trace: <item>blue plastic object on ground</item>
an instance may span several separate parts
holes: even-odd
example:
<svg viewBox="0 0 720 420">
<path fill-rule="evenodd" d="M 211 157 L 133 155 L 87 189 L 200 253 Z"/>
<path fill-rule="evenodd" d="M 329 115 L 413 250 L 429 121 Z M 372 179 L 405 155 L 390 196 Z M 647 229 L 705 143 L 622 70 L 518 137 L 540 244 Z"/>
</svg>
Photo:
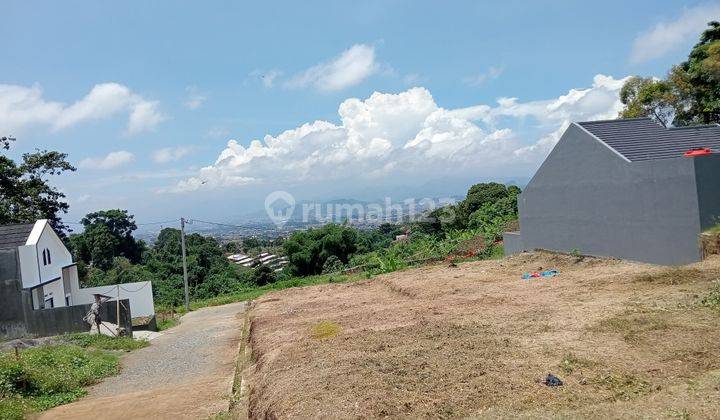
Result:
<svg viewBox="0 0 720 420">
<path fill-rule="evenodd" d="M 526 273 L 521 276 L 522 279 L 527 280 L 531 279 L 532 278 L 549 277 L 553 277 L 559 275 L 558 271 L 554 269 L 550 269 L 552 270 L 547 270 L 539 273 L 537 272 L 530 273 Z"/>
</svg>

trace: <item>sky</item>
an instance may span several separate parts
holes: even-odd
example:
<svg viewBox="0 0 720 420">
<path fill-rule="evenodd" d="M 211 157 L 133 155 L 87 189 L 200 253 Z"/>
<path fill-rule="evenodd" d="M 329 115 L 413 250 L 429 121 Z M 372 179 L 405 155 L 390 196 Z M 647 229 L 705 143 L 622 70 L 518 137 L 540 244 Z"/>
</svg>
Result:
<svg viewBox="0 0 720 420">
<path fill-rule="evenodd" d="M 1 1 L 0 37 L 0 134 L 18 138 L 9 154 L 14 158 L 36 149 L 61 150 L 79 170 L 51 179 L 67 196 L 71 211 L 64 219 L 71 222 L 94 210 L 127 208 L 139 223 L 191 217 L 240 222 L 244 215 L 263 208 L 265 196 L 276 190 L 288 191 L 298 200 L 446 197 L 463 194 L 472 183 L 487 181 L 526 183 L 572 121 L 615 118 L 622 107 L 617 96 L 625 78 L 634 75 L 663 77 L 673 64 L 682 62 L 709 20 L 720 19 L 720 1 L 536 1 L 306 1 L 302 2 L 160 1 Z"/>
</svg>

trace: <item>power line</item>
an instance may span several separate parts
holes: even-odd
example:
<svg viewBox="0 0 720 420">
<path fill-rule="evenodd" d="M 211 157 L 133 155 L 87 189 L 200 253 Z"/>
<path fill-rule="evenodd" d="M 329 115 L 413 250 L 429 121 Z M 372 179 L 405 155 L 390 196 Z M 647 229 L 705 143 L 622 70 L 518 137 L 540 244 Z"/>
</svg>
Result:
<svg viewBox="0 0 720 420">
<path fill-rule="evenodd" d="M 139 223 L 135 223 L 136 226 L 141 226 L 154 225 L 163 224 L 178 223 L 178 220 L 174 219 L 172 220 L 161 221 L 155 222 Z M 74 225 L 84 225 L 83 223 L 79 222 L 62 222 L 64 223 Z"/>
<path fill-rule="evenodd" d="M 194 222 L 204 223 L 213 225 L 229 227 L 241 228 L 245 229 L 246 228 L 251 228 L 258 227 L 255 225 L 239 225 L 223 223 L 213 222 L 195 219 L 189 219 L 189 221 Z"/>
</svg>

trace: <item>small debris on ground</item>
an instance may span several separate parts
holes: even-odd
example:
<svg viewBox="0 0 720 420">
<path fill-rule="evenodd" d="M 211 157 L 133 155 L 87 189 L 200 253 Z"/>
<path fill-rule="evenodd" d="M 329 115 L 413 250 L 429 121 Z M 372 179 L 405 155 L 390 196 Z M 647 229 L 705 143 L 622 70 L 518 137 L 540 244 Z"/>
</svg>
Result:
<svg viewBox="0 0 720 420">
<path fill-rule="evenodd" d="M 549 373 L 545 379 L 543 383 L 547 386 L 555 387 L 557 386 L 561 386 L 563 385 L 563 381 L 558 377 L 550 373 Z"/>
</svg>

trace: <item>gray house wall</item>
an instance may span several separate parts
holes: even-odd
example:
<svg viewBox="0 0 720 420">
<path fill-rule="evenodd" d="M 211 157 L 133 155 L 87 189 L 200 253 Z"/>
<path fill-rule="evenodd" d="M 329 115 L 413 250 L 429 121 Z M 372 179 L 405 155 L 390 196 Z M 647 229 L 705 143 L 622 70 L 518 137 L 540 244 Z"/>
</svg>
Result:
<svg viewBox="0 0 720 420">
<path fill-rule="evenodd" d="M 0 339 L 11 339 L 25 337 L 36 337 L 56 335 L 64 333 L 89 331 L 89 325 L 81 319 L 89 312 L 90 305 L 81 305 L 38 310 L 32 309 L 31 294 L 30 289 L 22 289 L 22 283 L 20 277 L 19 261 L 16 249 L 0 249 Z M 120 317 L 120 325 L 131 333 L 132 327 L 129 299 L 121 300 Z M 102 319 L 117 324 L 117 316 L 115 302 L 101 305 L 100 314 Z"/>
<path fill-rule="evenodd" d="M 699 204 L 700 224 L 703 231 L 720 224 L 720 155 L 715 154 L 713 155 L 703 156 L 694 158 L 696 180 Z"/>
<path fill-rule="evenodd" d="M 698 243 L 700 220 L 695 159 L 683 158 L 630 162 L 596 139 L 578 125 L 573 124 L 568 129 L 520 196 L 519 203 L 521 237 L 512 243 L 520 243 L 524 250 L 543 249 L 565 252 L 576 250 L 583 254 L 613 257 L 662 264 L 684 264 L 701 259 Z M 706 189 L 718 188 L 717 182 L 703 181 L 699 188 Z M 704 205 L 708 212 L 720 204 L 713 200 Z M 703 180 L 708 169 L 701 164 L 698 169 L 703 175 Z"/>
</svg>

